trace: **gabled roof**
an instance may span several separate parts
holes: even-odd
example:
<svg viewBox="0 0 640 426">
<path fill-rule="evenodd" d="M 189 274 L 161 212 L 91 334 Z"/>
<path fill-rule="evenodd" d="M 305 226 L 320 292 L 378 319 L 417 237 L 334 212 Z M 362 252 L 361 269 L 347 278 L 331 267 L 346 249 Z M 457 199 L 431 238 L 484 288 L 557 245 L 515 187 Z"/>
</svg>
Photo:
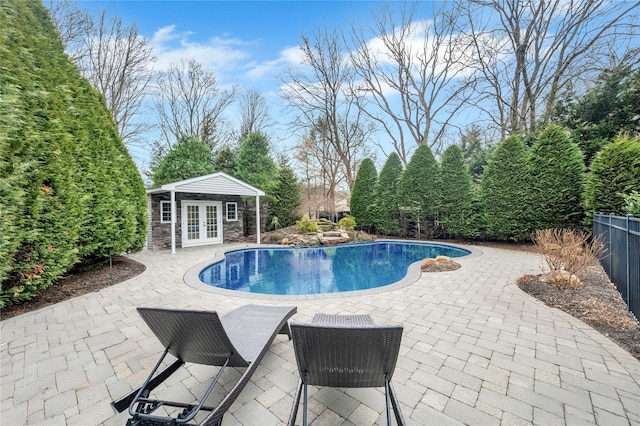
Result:
<svg viewBox="0 0 640 426">
<path fill-rule="evenodd" d="M 154 194 L 173 191 L 178 192 L 229 195 L 252 196 L 265 196 L 264 192 L 240 180 L 221 172 L 217 172 L 212 174 L 163 185 L 160 187 L 147 190 L 147 194 Z"/>
</svg>

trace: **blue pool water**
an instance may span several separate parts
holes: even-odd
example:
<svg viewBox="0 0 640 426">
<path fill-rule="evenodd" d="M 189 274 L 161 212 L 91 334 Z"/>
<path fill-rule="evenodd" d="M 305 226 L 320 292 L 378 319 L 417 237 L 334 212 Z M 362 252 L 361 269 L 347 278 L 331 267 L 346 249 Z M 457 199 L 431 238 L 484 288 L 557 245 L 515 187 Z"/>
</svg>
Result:
<svg viewBox="0 0 640 426">
<path fill-rule="evenodd" d="M 240 291 L 265 294 L 290 295 L 323 294 L 375 288 L 391 284 L 401 280 L 406 275 L 409 265 L 426 258 L 433 258 L 442 255 L 454 258 L 471 254 L 467 250 L 443 245 L 420 243 L 386 241 L 380 242 L 294 249 L 290 248 L 268 248 L 246 249 L 227 252 L 224 260 L 208 266 L 199 275 L 201 281 L 216 287 Z"/>
</svg>

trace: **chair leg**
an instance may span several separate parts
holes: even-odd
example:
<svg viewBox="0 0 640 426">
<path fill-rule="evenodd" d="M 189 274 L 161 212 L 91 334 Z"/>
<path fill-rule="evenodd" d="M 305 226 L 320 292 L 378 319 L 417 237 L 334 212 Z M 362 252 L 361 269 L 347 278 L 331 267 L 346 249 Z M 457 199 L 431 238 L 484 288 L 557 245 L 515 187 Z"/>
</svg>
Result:
<svg viewBox="0 0 640 426">
<path fill-rule="evenodd" d="M 303 411 L 303 426 L 307 426 L 307 405 L 308 399 L 307 388 L 307 384 L 305 380 L 304 385 L 304 392 Z"/>
<path fill-rule="evenodd" d="M 389 387 L 390 383 L 386 380 L 385 381 L 385 400 L 386 408 L 387 426 L 391 426 L 390 406 L 389 395 Z"/>
<path fill-rule="evenodd" d="M 400 408 L 399 402 L 396 395 L 394 388 L 390 381 L 387 381 L 389 390 L 389 394 L 394 412 L 396 420 L 398 426 L 405 426 L 406 424 Z"/>
<path fill-rule="evenodd" d="M 300 401 L 302 388 L 303 384 L 302 380 L 299 380 L 298 384 L 294 398 L 294 403 L 290 415 L 289 419 L 288 426 L 294 426 Z"/>
</svg>

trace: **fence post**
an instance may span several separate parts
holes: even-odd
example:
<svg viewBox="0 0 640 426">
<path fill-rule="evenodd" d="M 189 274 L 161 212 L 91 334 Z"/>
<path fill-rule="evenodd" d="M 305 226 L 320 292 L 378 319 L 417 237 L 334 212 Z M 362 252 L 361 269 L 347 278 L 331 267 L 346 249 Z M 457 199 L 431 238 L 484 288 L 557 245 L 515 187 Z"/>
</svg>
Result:
<svg viewBox="0 0 640 426">
<path fill-rule="evenodd" d="M 609 215 L 608 222 L 608 246 L 609 244 L 608 251 L 609 255 L 610 259 L 611 259 L 612 253 L 612 225 L 614 213 L 610 213 Z M 613 269 L 613 261 L 614 260 L 610 260 L 610 272 L 608 273 L 612 273 Z"/>
<path fill-rule="evenodd" d="M 629 304 L 631 303 L 630 294 L 630 289 L 631 285 L 630 280 L 630 272 L 631 268 L 630 259 L 630 250 L 629 243 L 631 231 L 630 226 L 630 220 L 629 220 L 632 215 L 628 214 L 626 217 L 626 271 L 627 293 L 627 304 L 629 305 L 629 309 L 631 308 Z"/>
</svg>

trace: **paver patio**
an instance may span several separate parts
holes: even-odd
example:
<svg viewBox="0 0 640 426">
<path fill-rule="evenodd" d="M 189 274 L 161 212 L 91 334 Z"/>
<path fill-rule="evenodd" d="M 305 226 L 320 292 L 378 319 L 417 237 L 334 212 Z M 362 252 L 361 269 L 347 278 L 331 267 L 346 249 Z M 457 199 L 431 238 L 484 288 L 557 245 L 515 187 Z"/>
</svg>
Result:
<svg viewBox="0 0 640 426">
<path fill-rule="evenodd" d="M 115 414 L 108 403 L 142 382 L 163 349 L 135 311 L 137 306 L 213 309 L 223 314 L 247 303 L 298 306 L 294 321 L 310 321 L 315 313 L 369 313 L 378 324 L 401 322 L 404 326 L 402 348 L 393 380 L 407 423 L 417 425 L 470 424 L 474 425 L 521 424 L 640 425 L 640 362 L 591 327 L 557 309 L 550 308 L 521 291 L 514 282 L 523 274 L 540 272 L 541 259 L 536 254 L 482 247 L 477 255 L 456 260 L 463 266 L 454 272 L 426 273 L 411 285 L 393 285 L 385 291 L 370 291 L 320 297 L 257 296 L 218 290 L 205 291 L 184 282 L 193 280 L 193 267 L 220 255 L 225 250 L 251 244 L 177 250 L 176 254 L 143 251 L 130 257 L 147 265 L 145 273 L 120 284 L 1 322 L 0 424 L 5 425 L 124 425 L 127 414 Z M 291 342 L 279 335 L 252 379 L 224 419 L 226 425 L 280 425 L 287 421 L 298 377 Z M 383 424 L 385 420 L 383 390 L 322 388 L 310 391 L 310 418 L 314 425 L 354 425 Z M 172 377 L 159 392 L 174 399 L 191 399 L 200 393 L 212 370 L 193 365 L 183 374 Z M 222 380 L 232 383 L 237 372 L 231 370 Z"/>
</svg>

